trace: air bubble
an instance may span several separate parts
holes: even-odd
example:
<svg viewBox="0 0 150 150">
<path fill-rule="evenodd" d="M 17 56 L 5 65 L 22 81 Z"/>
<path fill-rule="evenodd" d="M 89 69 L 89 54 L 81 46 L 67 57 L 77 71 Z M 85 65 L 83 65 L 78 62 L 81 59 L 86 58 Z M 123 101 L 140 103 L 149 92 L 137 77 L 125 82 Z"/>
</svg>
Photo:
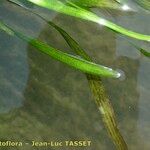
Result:
<svg viewBox="0 0 150 150">
<path fill-rule="evenodd" d="M 115 70 L 118 72 L 118 76 L 117 76 L 120 81 L 122 81 L 126 79 L 126 75 L 125 75 L 124 71 L 123 71 L 119 69 Z"/>
</svg>

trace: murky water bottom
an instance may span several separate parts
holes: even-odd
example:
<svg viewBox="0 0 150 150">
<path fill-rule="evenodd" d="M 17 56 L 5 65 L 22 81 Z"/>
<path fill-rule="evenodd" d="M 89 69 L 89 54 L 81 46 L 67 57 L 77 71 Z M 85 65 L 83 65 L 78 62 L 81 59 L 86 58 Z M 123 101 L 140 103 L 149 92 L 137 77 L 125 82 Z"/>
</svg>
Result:
<svg viewBox="0 0 150 150">
<path fill-rule="evenodd" d="M 87 80 L 84 74 L 58 62 L 41 53 L 26 43 L 16 37 L 11 37 L 0 30 L 0 121 L 0 140 L 5 141 L 9 140 L 14 141 L 21 141 L 25 145 L 21 147 L 11 147 L 11 149 L 27 150 L 40 149 L 53 149 L 68 150 L 72 149 L 103 150 L 113 150 L 115 148 L 108 136 L 103 124 L 99 113 L 90 91 Z M 102 79 L 115 110 L 119 128 L 130 150 L 150 150 L 150 132 L 149 128 L 150 122 L 150 106 L 149 102 L 150 92 L 149 94 L 150 86 L 150 63 L 149 59 L 144 56 L 121 36 L 102 26 L 63 15 L 59 15 L 53 12 L 43 10 L 38 8 L 38 11 L 44 14 L 48 20 L 52 20 L 66 30 L 86 51 L 97 63 L 109 66 L 115 69 L 119 69 L 123 71 L 125 75 L 124 80 Z M 52 46 L 72 54 L 70 49 L 58 32 L 50 27 L 44 22 L 36 16 L 6 2 L 0 8 L 0 17 L 6 22 L 15 28 L 27 34 L 38 38 L 46 42 Z M 150 30 L 147 25 L 150 23 L 149 15 L 145 13 L 134 13 L 120 14 L 112 12 L 114 15 L 109 14 L 109 19 L 125 26 L 135 31 L 148 34 Z M 66 147 L 33 147 L 29 144 L 32 140 L 39 141 L 54 141 L 77 140 L 91 140 L 91 146 L 82 148 Z M 128 39 L 140 46 L 148 48 L 149 44 L 144 42 Z M 10 147 L 0 147 L 0 149 L 10 149 Z M 98 14 L 102 13 L 97 11 Z"/>
</svg>

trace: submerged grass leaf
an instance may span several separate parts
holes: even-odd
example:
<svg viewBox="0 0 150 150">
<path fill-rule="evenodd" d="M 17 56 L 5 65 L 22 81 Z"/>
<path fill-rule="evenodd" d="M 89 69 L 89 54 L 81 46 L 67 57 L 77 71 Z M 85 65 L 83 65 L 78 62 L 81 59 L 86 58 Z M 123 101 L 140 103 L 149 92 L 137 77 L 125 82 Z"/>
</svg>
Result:
<svg viewBox="0 0 150 150">
<path fill-rule="evenodd" d="M 57 12 L 72 16 L 83 19 L 94 22 L 107 27 L 117 32 L 122 34 L 139 40 L 150 41 L 150 35 L 146 35 L 134 32 L 117 25 L 116 24 L 109 21 L 103 18 L 102 18 L 91 12 L 82 8 L 77 8 L 66 5 L 58 0 L 27 0 L 39 6 L 52 10 L 57 11 Z"/>
<path fill-rule="evenodd" d="M 103 121 L 106 128 L 112 139 L 118 150 L 126 150 L 128 149 L 126 144 L 117 126 L 117 124 L 113 108 L 109 100 L 109 98 L 105 91 L 105 89 L 100 78 L 97 77 L 92 75 L 86 74 L 89 84 L 90 87 L 96 103 L 100 112 L 102 116 Z M 64 31 L 64 30 L 53 23 L 51 22 L 47 22 L 51 25 L 58 31 L 59 31 L 64 38 L 68 44 L 76 54 L 80 55 L 83 58 L 87 60 L 92 61 L 92 60 L 86 53 L 72 37 Z"/>
<path fill-rule="evenodd" d="M 0 29 L 4 31 L 8 34 L 13 36 L 14 34 L 14 32 L 12 30 L 5 26 L 0 22 Z"/>
<path fill-rule="evenodd" d="M 116 9 L 120 9 L 120 3 L 116 2 L 118 1 L 112 0 L 67 0 L 74 3 L 82 7 L 90 7 L 88 8 L 95 7 L 102 7 L 100 8 L 105 7 L 103 8 L 107 7 L 105 8 Z"/>
<path fill-rule="evenodd" d="M 88 80 L 90 88 L 94 97 L 95 101 L 102 116 L 103 121 L 106 128 L 118 150 L 126 150 L 128 149 L 126 144 L 117 126 L 117 124 L 113 108 L 109 100 L 109 98 L 105 91 L 105 87 L 104 87 L 100 78 L 96 78 L 98 77 L 92 75 L 86 74 L 86 76 Z M 51 22 L 47 22 L 51 25 L 58 31 L 59 31 L 64 38 L 68 44 L 76 54 L 80 55 L 83 58 L 87 60 L 92 61 L 92 60 L 79 45 L 73 38 L 62 29 L 53 23 Z"/>
<path fill-rule="evenodd" d="M 146 51 L 145 49 L 138 46 L 132 42 L 126 39 L 125 40 L 129 43 L 139 51 L 140 51 L 140 54 L 141 52 L 144 56 L 149 57 L 150 57 L 150 53 L 147 49 Z"/>
<path fill-rule="evenodd" d="M 26 9 L 32 13 L 33 13 L 39 17 L 50 25 L 54 27 L 55 29 L 59 31 L 64 38 L 71 48 L 75 50 L 78 55 L 83 56 L 83 58 L 89 61 L 91 61 L 91 59 L 78 44 L 75 40 L 74 40 L 63 30 L 52 22 L 50 21 L 48 21 L 43 17 L 37 13 L 31 10 L 30 7 L 31 7 L 28 3 L 29 7 L 25 4 L 21 2 L 23 1 L 20 2 L 19 0 L 9 0 L 10 2 L 23 8 Z M 123 38 L 132 45 L 144 55 L 144 56 L 149 57 L 150 57 L 150 52 L 149 52 L 146 50 L 137 46 L 128 40 L 126 38 L 122 37 Z M 78 8 L 78 6 L 77 5 L 73 5 L 74 7 Z M 115 30 L 111 30 L 113 31 L 117 33 Z M 70 4 L 72 5 L 72 3 Z"/>
<path fill-rule="evenodd" d="M 0 21 L 0 29 L 1 29 L 8 33 L 12 33 L 18 37 L 26 41 L 32 45 L 32 46 L 36 48 L 40 51 L 48 55 L 57 60 L 69 65 L 70 66 L 74 68 L 84 72 L 86 73 L 93 74 L 98 76 L 102 76 L 116 78 L 120 77 L 120 73 L 117 73 L 119 72 L 113 70 L 110 68 L 96 64 L 91 62 L 77 57 L 63 52 L 56 49 L 40 41 L 24 35 L 25 34 L 20 33 L 9 27 L 7 25 Z"/>
<path fill-rule="evenodd" d="M 150 1 L 148 0 L 136 0 L 136 4 L 137 3 L 145 9 L 149 11 L 150 11 Z"/>
<path fill-rule="evenodd" d="M 150 52 L 149 52 L 144 49 L 140 48 L 140 51 L 144 56 L 149 57 L 150 57 Z"/>
<path fill-rule="evenodd" d="M 118 150 L 127 150 L 127 146 L 123 138 L 120 133 L 119 129 L 117 127 L 117 123 L 115 117 L 114 111 L 112 106 L 109 100 L 109 98 L 105 91 L 105 89 L 102 83 L 101 79 L 96 76 L 87 74 L 85 74 L 87 78 L 96 103 L 100 112 L 102 116 L 103 121 L 106 128 Z M 48 21 L 43 17 L 31 10 L 21 5 L 18 5 L 28 10 L 36 15 L 45 21 L 51 26 L 55 28 L 64 38 L 73 51 L 78 55 L 85 59 L 89 61 L 93 61 L 79 45 L 68 33 L 58 26 L 52 22 Z"/>
<path fill-rule="evenodd" d="M 150 52 L 149 52 L 143 48 L 141 48 L 130 42 L 135 48 L 141 52 L 144 56 L 149 57 L 150 57 Z"/>
<path fill-rule="evenodd" d="M 128 149 L 126 144 L 117 126 L 117 124 L 113 108 L 110 101 L 109 102 L 109 98 L 105 91 L 105 87 L 104 87 L 100 78 L 96 76 L 88 74 L 85 74 L 87 78 L 93 95 L 98 108 L 102 116 L 103 121 L 106 128 L 118 150 L 126 150 Z M 38 14 L 27 8 L 25 8 L 39 17 L 43 20 L 47 22 L 49 25 L 54 27 L 64 38 L 73 51 L 78 55 L 85 59 L 89 61 L 93 61 L 92 60 L 86 53 L 79 45 L 68 33 L 58 26 L 52 22 L 50 21 L 48 21 L 43 17 Z"/>
</svg>

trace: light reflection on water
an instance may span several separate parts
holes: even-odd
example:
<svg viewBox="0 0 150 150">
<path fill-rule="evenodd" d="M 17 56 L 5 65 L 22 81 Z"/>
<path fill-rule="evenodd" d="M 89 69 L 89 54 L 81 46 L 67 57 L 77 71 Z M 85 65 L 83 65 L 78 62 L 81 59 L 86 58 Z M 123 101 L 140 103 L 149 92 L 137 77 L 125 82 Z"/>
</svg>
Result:
<svg viewBox="0 0 150 150">
<path fill-rule="evenodd" d="M 3 33 L 0 36 L 0 85 L 0 100 L 2 104 L 0 107 L 0 126 L 1 138 L 5 139 L 13 137 L 25 141 L 32 139 L 36 139 L 40 140 L 60 138 L 61 139 L 79 139 L 83 138 L 92 140 L 94 144 L 90 149 L 96 149 L 107 150 L 113 147 L 110 140 L 108 138 L 103 126 L 95 104 L 93 102 L 87 82 L 83 74 L 73 70 L 38 52 L 17 38 L 11 38 Z M 138 149 L 149 150 L 150 146 L 149 141 L 150 137 L 149 128 L 150 121 L 149 116 L 149 102 L 150 92 L 149 94 L 150 68 L 149 59 L 143 56 L 130 44 L 123 38 L 102 26 L 65 16 L 53 13 L 43 12 L 47 18 L 51 15 L 51 19 L 53 18 L 56 23 L 61 26 L 73 36 L 81 45 L 94 59 L 98 63 L 120 69 L 125 72 L 126 78 L 121 81 L 109 79 L 104 79 L 104 83 L 113 104 L 116 113 L 120 128 L 131 150 Z M 22 14 L 16 15 L 21 10 L 7 5 L 9 11 L 5 8 L 0 8 L 2 13 L 1 18 L 14 25 L 18 25 L 21 30 L 25 31 L 33 36 L 38 37 L 57 48 L 69 51 L 69 47 L 65 43 L 62 37 L 54 30 L 49 28 L 46 24 L 36 17 L 29 15 L 22 11 Z M 113 13 L 116 15 L 109 15 L 110 19 L 141 33 L 150 33 L 148 26 L 149 22 L 149 16 L 141 13 L 122 15 Z M 145 42 L 138 42 L 132 39 L 128 39 L 140 45 L 144 46 Z M 23 21 L 26 17 L 26 22 Z M 22 30 L 21 25 L 24 25 Z M 28 22 L 31 18 L 32 20 Z"/>
</svg>

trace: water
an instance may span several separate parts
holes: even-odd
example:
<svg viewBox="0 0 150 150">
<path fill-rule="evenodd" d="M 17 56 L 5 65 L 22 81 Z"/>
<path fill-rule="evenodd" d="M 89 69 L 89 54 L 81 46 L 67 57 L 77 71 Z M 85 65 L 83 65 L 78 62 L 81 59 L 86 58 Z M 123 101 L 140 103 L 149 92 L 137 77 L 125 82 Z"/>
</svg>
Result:
<svg viewBox="0 0 150 150">
<path fill-rule="evenodd" d="M 64 150 L 76 149 L 99 150 L 113 150 L 115 148 L 108 136 L 102 122 L 101 117 L 95 104 L 90 91 L 87 80 L 84 74 L 58 62 L 39 52 L 29 45 L 16 37 L 11 37 L 0 30 L 0 121 L 0 140 L 5 141 L 9 140 L 14 141 L 21 141 L 24 143 L 28 143 L 21 147 L 11 147 L 11 149 L 27 150 L 40 149 L 63 149 L 55 147 L 30 147 L 31 140 L 40 141 L 47 141 L 84 140 L 90 140 L 92 143 L 90 147 L 80 148 L 63 147 Z M 129 150 L 150 150 L 150 133 L 149 129 L 150 123 L 150 106 L 149 102 L 150 92 L 149 94 L 150 86 L 150 63 L 149 58 L 144 56 L 127 41 L 128 40 L 149 50 L 149 43 L 139 41 L 121 36 L 111 31 L 103 26 L 77 19 L 38 8 L 34 8 L 44 15 L 47 19 L 52 20 L 66 30 L 86 51 L 97 63 L 109 66 L 115 69 L 119 69 L 123 71 L 125 75 L 124 80 L 103 79 L 103 82 L 113 105 L 116 115 L 118 121 L 118 125 L 121 132 L 128 145 Z M 46 42 L 54 47 L 73 54 L 63 38 L 59 34 L 56 30 L 48 27 L 48 25 L 36 16 L 6 2 L 0 6 L 0 16 L 4 21 L 18 30 L 30 35 L 38 38 Z M 150 23 L 149 14 L 141 9 L 133 13 L 119 13 L 115 11 L 101 11 L 94 9 L 93 11 L 106 17 L 123 26 L 142 33 L 150 34 L 150 29 L 147 25 Z M 7 149 L 7 147 L 0 147 L 0 149 Z"/>
</svg>

